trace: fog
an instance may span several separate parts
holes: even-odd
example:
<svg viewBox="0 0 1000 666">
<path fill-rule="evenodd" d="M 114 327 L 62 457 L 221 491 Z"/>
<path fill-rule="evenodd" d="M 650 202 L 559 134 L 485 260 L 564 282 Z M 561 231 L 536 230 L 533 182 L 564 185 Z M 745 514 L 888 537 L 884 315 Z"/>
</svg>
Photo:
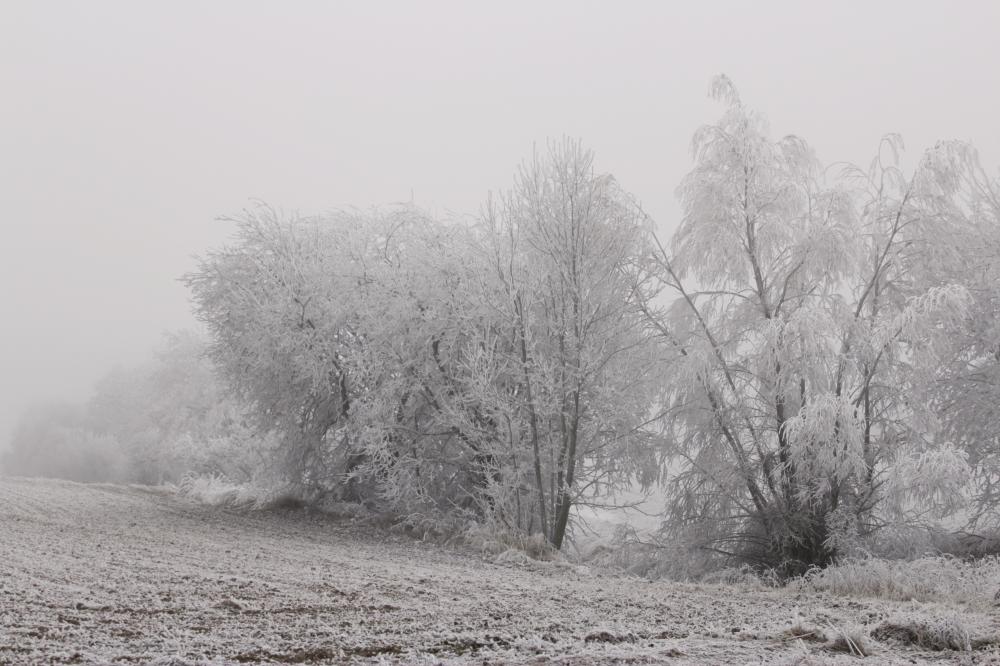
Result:
<svg viewBox="0 0 1000 666">
<path fill-rule="evenodd" d="M 813 144 L 823 160 L 867 161 L 885 132 L 902 133 L 912 156 L 942 137 L 971 140 L 990 169 L 1000 162 L 1000 94 L 997 90 L 999 4 L 966 2 L 953 9 L 934 3 L 794 3 L 543 3 L 249 3 L 18 2 L 5 4 L 0 19 L 0 192 L 4 233 L 0 248 L 0 440 L 5 441 L 20 412 L 37 398 L 84 400 L 95 380 L 117 364 L 135 363 L 157 344 L 163 330 L 192 327 L 188 296 L 177 278 L 193 266 L 192 256 L 224 241 L 231 229 L 214 218 L 237 212 L 253 198 L 303 212 L 411 200 L 440 215 L 474 214 L 489 190 L 506 187 L 517 164 L 548 137 L 577 136 L 596 152 L 598 168 L 614 173 L 668 232 L 679 216 L 673 189 L 690 165 L 688 147 L 693 130 L 717 115 L 706 93 L 711 76 L 725 71 L 748 103 L 768 114 L 775 134 L 800 134 Z"/>
</svg>

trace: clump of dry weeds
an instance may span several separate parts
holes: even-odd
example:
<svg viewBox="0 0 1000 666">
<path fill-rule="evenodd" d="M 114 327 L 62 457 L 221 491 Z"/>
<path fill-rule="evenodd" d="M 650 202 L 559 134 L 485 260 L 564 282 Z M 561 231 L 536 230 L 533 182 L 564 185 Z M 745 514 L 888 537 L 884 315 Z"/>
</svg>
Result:
<svg viewBox="0 0 1000 666">
<path fill-rule="evenodd" d="M 872 655 L 875 650 L 874 642 L 866 627 L 859 625 L 835 626 L 831 625 L 829 631 L 832 638 L 826 646 L 830 651 L 846 653 L 858 657 L 866 657 Z"/>
<path fill-rule="evenodd" d="M 917 615 L 907 615 L 890 618 L 873 630 L 873 636 L 882 641 L 893 641 L 937 651 L 953 650 L 958 651 L 972 651 L 971 633 L 962 617 L 952 612 L 929 617 Z"/>
<path fill-rule="evenodd" d="M 873 598 L 901 601 L 940 602 L 985 608 L 994 605 L 994 593 L 1000 586 L 1000 559 L 986 558 L 970 562 L 951 557 L 938 556 L 906 561 L 874 558 L 850 559 L 823 569 L 815 569 L 790 583 L 802 592 L 827 592 L 840 596 Z"/>
</svg>

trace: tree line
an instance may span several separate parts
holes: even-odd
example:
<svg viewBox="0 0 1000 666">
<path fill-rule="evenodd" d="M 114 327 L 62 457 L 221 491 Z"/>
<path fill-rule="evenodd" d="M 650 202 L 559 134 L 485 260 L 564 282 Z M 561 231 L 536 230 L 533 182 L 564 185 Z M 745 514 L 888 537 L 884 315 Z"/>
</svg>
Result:
<svg viewBox="0 0 1000 666">
<path fill-rule="evenodd" d="M 669 243 L 657 234 L 656 224 L 614 177 L 596 170 L 593 155 L 576 140 L 553 141 L 519 167 L 511 188 L 489 197 L 472 220 L 439 220 L 412 206 L 301 217 L 259 204 L 234 219 L 234 241 L 201 257 L 197 270 L 185 276 L 197 316 L 206 326 L 221 393 L 259 453 L 253 463 L 309 499 L 330 496 L 439 517 L 465 516 L 502 530 L 543 536 L 558 549 L 571 533 L 575 507 L 611 503 L 622 488 L 659 486 L 667 495 L 662 538 L 731 561 L 799 570 L 833 561 L 849 544 L 895 524 L 925 525 L 944 520 L 974 528 L 989 525 L 996 509 L 1000 359 L 1000 181 L 982 168 L 972 145 L 943 141 L 925 152 L 910 172 L 899 167 L 902 142 L 887 135 L 868 166 L 821 164 L 801 137 L 771 138 L 764 118 L 744 104 L 730 80 L 720 76 L 711 87 L 723 115 L 694 134 L 693 168 L 677 189 L 683 215 Z"/>
</svg>

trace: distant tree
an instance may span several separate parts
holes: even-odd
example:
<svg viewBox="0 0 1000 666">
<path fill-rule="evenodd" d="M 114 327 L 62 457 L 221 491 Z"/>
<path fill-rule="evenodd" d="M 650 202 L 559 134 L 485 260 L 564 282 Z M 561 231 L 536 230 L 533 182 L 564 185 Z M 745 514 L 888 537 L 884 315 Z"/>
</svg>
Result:
<svg viewBox="0 0 1000 666">
<path fill-rule="evenodd" d="M 15 428 L 9 447 L 0 460 L 0 468 L 7 475 L 61 478 L 81 482 L 124 480 L 124 471 L 117 441 L 111 436 L 95 434 L 86 428 L 86 415 L 80 407 L 66 403 L 42 403 L 30 407 L 24 412 Z"/>
<path fill-rule="evenodd" d="M 208 341 L 201 335 L 188 330 L 165 334 L 163 343 L 154 352 L 152 359 L 134 367 L 113 369 L 99 381 L 86 407 L 86 427 L 93 432 L 114 438 L 119 444 L 119 456 L 127 468 L 126 477 L 133 482 L 146 483 L 176 482 L 187 472 L 223 474 L 235 481 L 251 478 L 261 448 L 267 448 L 267 442 L 259 437 L 249 440 L 247 425 L 249 414 L 245 404 L 229 395 L 208 355 Z M 223 451 L 241 441 L 241 451 Z"/>
<path fill-rule="evenodd" d="M 45 403 L 31 407 L 22 416 L 2 465 L 7 473 L 29 476 L 48 476 L 79 481 L 133 482 L 154 484 L 179 481 L 186 474 L 220 474 L 236 482 L 256 481 L 267 467 L 265 459 L 273 444 L 266 434 L 253 431 L 248 427 L 249 413 L 245 405 L 228 394 L 207 354 L 207 342 L 202 336 L 188 331 L 166 334 L 164 344 L 155 351 L 153 359 L 134 367 L 113 369 L 98 382 L 89 401 L 83 404 Z"/>
<path fill-rule="evenodd" d="M 162 434 L 154 423 L 148 418 L 149 412 L 148 405 L 152 398 L 148 379 L 151 369 L 149 362 L 130 368 L 114 367 L 97 382 L 90 400 L 82 406 L 87 429 L 113 437 L 118 442 L 116 455 L 125 469 L 128 480 L 140 483 L 155 483 L 160 480 L 160 466 L 153 461 L 163 454 Z"/>
</svg>

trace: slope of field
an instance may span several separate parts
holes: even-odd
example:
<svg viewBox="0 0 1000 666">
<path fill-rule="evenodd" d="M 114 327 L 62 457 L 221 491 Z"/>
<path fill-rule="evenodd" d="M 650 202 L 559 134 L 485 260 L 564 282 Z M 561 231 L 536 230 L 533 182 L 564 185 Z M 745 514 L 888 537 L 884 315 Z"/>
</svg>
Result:
<svg viewBox="0 0 1000 666">
<path fill-rule="evenodd" d="M 498 564 L 482 554 L 426 544 L 299 512 L 240 512 L 204 507 L 172 494 L 145 489 L 40 480 L 0 479 L 0 664 L 70 663 L 243 664 L 272 663 L 704 663 L 853 663 L 857 658 L 831 650 L 831 645 L 787 634 L 795 624 L 821 626 L 829 636 L 846 627 L 876 623 L 894 613 L 912 612 L 917 605 L 847 600 L 824 596 L 798 597 L 786 591 L 656 583 L 563 564 L 529 562 Z M 923 651 L 890 641 L 876 645 L 869 663 L 998 663 L 993 648 L 968 653 Z M 969 622 L 994 633 L 996 617 L 969 615 Z"/>
</svg>

